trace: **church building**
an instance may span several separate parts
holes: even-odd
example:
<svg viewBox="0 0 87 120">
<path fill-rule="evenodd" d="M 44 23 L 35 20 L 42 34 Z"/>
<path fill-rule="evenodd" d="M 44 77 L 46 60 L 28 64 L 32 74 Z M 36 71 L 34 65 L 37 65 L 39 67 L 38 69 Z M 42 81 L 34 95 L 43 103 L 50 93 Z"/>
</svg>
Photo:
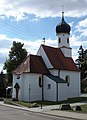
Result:
<svg viewBox="0 0 87 120">
<path fill-rule="evenodd" d="M 80 72 L 73 60 L 72 57 L 72 49 L 70 46 L 70 41 L 69 37 L 71 28 L 70 25 L 65 22 L 64 17 L 64 12 L 62 12 L 62 17 L 60 22 L 56 27 L 56 33 L 58 41 L 58 46 L 57 48 L 50 46 L 45 45 L 41 45 L 38 50 L 36 55 L 33 55 L 31 54 L 25 58 L 25 59 L 13 72 L 13 89 L 12 98 L 15 98 L 21 101 L 38 101 L 42 100 L 49 101 L 60 101 L 65 100 L 69 98 L 78 97 L 80 96 Z"/>
</svg>

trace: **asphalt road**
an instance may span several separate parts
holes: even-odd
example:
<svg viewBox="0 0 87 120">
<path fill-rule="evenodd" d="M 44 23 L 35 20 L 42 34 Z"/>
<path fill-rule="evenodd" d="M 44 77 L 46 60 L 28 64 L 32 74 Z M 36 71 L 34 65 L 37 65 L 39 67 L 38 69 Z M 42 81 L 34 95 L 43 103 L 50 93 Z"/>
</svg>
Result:
<svg viewBox="0 0 87 120">
<path fill-rule="evenodd" d="M 4 106 L 1 106 L 0 104 L 0 120 L 71 120 L 73 119 L 64 118 L 53 116 L 43 114 L 30 112 L 16 109 Z"/>
</svg>

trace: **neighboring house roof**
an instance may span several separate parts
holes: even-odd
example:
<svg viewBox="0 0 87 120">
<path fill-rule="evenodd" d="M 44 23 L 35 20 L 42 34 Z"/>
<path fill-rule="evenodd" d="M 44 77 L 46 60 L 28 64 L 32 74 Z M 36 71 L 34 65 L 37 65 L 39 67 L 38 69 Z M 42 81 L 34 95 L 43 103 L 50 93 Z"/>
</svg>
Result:
<svg viewBox="0 0 87 120">
<path fill-rule="evenodd" d="M 47 77 L 51 79 L 57 83 L 66 83 L 68 82 L 63 79 L 57 76 L 52 76 L 54 75 L 50 74 L 45 76 L 47 76 Z"/>
<path fill-rule="evenodd" d="M 56 48 L 43 45 L 42 46 L 50 62 L 54 69 L 66 70 L 73 71 L 79 71 L 79 70 L 74 62 L 72 58 L 66 57 L 65 57 L 60 48 Z"/>
<path fill-rule="evenodd" d="M 34 55 L 30 55 L 16 68 L 13 72 L 13 74 L 17 74 L 28 73 L 37 73 L 44 74 L 48 74 L 49 72 L 46 67 L 44 62 L 41 56 Z"/>
</svg>

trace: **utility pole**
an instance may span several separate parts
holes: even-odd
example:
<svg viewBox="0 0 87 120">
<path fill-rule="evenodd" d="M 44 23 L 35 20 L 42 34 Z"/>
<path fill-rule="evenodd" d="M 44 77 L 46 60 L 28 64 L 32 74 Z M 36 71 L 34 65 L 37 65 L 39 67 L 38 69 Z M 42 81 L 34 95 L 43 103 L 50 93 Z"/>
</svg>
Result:
<svg viewBox="0 0 87 120">
<path fill-rule="evenodd" d="M 30 83 L 29 85 L 29 108 L 30 106 Z"/>
<path fill-rule="evenodd" d="M 44 99 L 43 90 L 43 74 L 42 77 L 42 93 L 41 104 L 41 110 L 42 108 L 42 104 Z"/>
</svg>

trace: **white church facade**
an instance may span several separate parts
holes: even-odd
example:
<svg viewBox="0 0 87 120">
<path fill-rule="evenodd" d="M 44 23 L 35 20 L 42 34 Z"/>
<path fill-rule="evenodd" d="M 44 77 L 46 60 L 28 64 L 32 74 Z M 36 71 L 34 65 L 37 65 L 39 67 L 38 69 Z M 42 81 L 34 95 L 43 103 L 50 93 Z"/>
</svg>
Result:
<svg viewBox="0 0 87 120">
<path fill-rule="evenodd" d="M 31 55 L 31 54 L 25 58 L 25 59 L 13 72 L 13 90 L 12 97 L 15 98 L 16 98 L 21 101 L 37 101 L 41 100 L 50 101 L 60 101 L 65 100 L 69 98 L 78 97 L 80 96 L 80 72 L 73 60 L 72 57 L 72 49 L 70 46 L 70 39 L 69 41 L 70 29 L 71 29 L 69 25 L 65 22 L 64 17 L 64 12 L 62 12 L 62 17 L 61 21 L 56 27 L 56 34 L 58 37 L 58 48 L 52 47 L 51 46 L 41 45 L 36 55 Z"/>
</svg>

